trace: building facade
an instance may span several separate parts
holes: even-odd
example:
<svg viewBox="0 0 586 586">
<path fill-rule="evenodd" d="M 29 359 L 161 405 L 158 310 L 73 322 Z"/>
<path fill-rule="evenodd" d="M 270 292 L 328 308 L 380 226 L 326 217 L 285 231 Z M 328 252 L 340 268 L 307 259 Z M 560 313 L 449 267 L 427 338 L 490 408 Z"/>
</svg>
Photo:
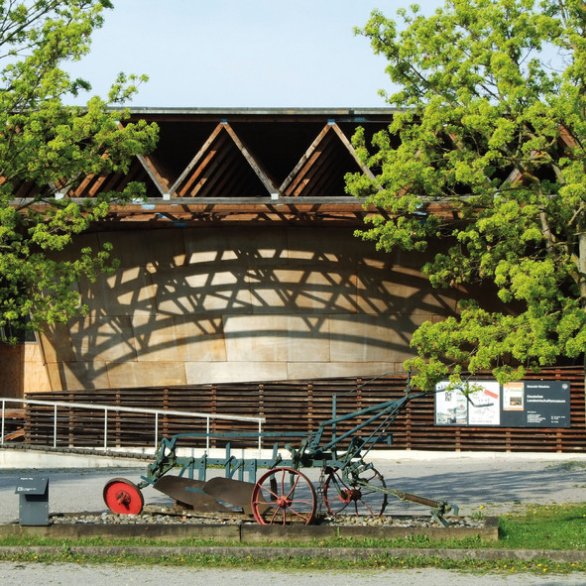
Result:
<svg viewBox="0 0 586 586">
<path fill-rule="evenodd" d="M 42 333 L 37 342 L 1 352 L 22 354 L 14 372 L 4 372 L 4 394 L 15 394 L 13 383 L 18 379 L 19 395 L 25 392 L 303 379 L 348 376 L 371 376 L 402 371 L 402 362 L 411 355 L 409 336 L 422 321 L 440 319 L 455 312 L 459 293 L 433 290 L 416 268 L 421 262 L 412 255 L 380 253 L 354 235 L 368 213 L 360 202 L 344 193 L 346 173 L 371 173 L 357 158 L 350 139 L 359 126 L 369 138 L 392 120 L 392 110 L 138 110 L 133 115 L 160 124 L 160 141 L 154 153 L 136 159 L 127 174 L 81 177 L 64 196 L 74 198 L 95 197 L 104 191 L 121 190 L 131 180 L 146 184 L 147 200 L 113 207 L 109 218 L 80 237 L 73 248 L 111 243 L 121 266 L 115 273 L 92 284 L 78 283 L 88 315 Z"/>
</svg>

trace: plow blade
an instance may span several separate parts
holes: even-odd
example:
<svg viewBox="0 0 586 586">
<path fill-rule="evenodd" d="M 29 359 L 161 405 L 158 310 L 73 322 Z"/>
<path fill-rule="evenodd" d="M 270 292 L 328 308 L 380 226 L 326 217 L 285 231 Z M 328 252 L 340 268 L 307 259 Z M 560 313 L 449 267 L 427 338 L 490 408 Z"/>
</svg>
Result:
<svg viewBox="0 0 586 586">
<path fill-rule="evenodd" d="M 203 489 L 206 482 L 174 476 L 163 476 L 157 480 L 153 487 L 157 490 L 165 494 L 173 499 L 182 507 L 199 512 L 233 512 L 232 509 L 222 505 L 212 496 L 205 493 Z"/>
<path fill-rule="evenodd" d="M 203 489 L 206 494 L 210 495 L 216 499 L 242 508 L 245 513 L 252 514 L 251 504 L 252 494 L 255 484 L 237 480 L 220 477 L 216 477 L 211 479 L 205 483 Z"/>
<path fill-rule="evenodd" d="M 221 477 L 211 479 L 207 482 L 175 476 L 162 476 L 152 487 L 172 498 L 181 506 L 200 512 L 234 512 L 235 507 L 241 509 L 247 514 L 251 514 L 251 497 L 255 484 Z"/>
</svg>

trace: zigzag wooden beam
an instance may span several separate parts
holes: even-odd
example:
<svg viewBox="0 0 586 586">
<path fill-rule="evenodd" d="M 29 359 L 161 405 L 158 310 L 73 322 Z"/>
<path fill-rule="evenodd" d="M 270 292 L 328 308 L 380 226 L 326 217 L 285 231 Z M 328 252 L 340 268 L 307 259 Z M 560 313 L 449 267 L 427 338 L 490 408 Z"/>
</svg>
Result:
<svg viewBox="0 0 586 586">
<path fill-rule="evenodd" d="M 169 195 L 169 182 L 158 172 L 152 156 L 148 155 L 138 155 L 137 157 L 139 161 L 160 193 L 164 197 Z"/>
<path fill-rule="evenodd" d="M 358 165 L 365 175 L 371 179 L 375 180 L 375 177 L 371 170 L 360 160 L 354 148 L 343 132 L 335 122 L 331 126 L 354 160 Z"/>
<path fill-rule="evenodd" d="M 153 158 L 149 155 L 139 155 L 136 157 L 159 192 L 164 197 L 168 192 L 168 183 L 166 179 L 160 175 L 153 161 Z M 122 122 L 117 124 L 121 128 L 123 128 Z"/>
<path fill-rule="evenodd" d="M 229 123 L 225 122 L 224 127 L 248 163 L 264 186 L 272 197 L 274 196 L 278 197 L 280 193 L 279 191 L 262 167 L 259 162 L 254 159 L 250 153 Z"/>
</svg>

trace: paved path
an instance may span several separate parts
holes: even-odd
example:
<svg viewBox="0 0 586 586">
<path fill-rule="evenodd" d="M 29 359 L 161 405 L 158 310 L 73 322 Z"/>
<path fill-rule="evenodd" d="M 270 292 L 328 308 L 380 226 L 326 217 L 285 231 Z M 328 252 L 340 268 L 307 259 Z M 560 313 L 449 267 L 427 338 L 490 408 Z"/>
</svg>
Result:
<svg viewBox="0 0 586 586">
<path fill-rule="evenodd" d="M 539 576 L 528 574 L 516 574 L 511 576 L 495 575 L 473 575 L 433 569 L 350 572 L 270 572 L 242 570 L 167 568 L 127 568 L 119 566 L 83 566 L 72 564 L 60 564 L 56 565 L 0 563 L 0 573 L 3 585 L 34 584 L 72 586 L 101 586 L 108 583 L 114 586 L 131 585 L 149 586 L 165 583 L 175 586 L 197 586 L 202 585 L 237 586 L 313 586 L 336 585 L 387 586 L 391 584 L 414 586 L 490 586 L 502 584 L 512 586 L 530 585 L 553 586 L 583 586 L 586 582 L 586 574 L 574 574 L 566 576 Z"/>
<path fill-rule="evenodd" d="M 482 506 L 486 514 L 497 514 L 519 509 L 528 504 L 574 503 L 586 501 L 586 460 L 582 454 L 573 458 L 563 455 L 550 454 L 539 457 L 516 454 L 496 454 L 490 457 L 463 456 L 456 458 L 443 458 L 439 452 L 436 458 L 429 460 L 418 460 L 376 461 L 388 485 L 427 496 L 431 498 L 444 499 L 459 505 L 461 513 L 466 515 L 475 512 Z M 418 510 L 411 505 L 390 501 L 391 508 Z"/>
<path fill-rule="evenodd" d="M 530 503 L 581 502 L 586 501 L 586 458 L 582 455 L 570 458 L 566 455 L 549 454 L 541 457 L 506 454 L 490 456 L 474 456 L 448 457 L 438 453 L 435 457 L 425 459 L 401 457 L 397 459 L 378 459 L 373 461 L 391 487 L 433 498 L 444 499 L 459 505 L 462 514 L 470 514 L 482 507 L 485 514 L 500 513 L 521 508 Z M 32 474 L 49 476 L 50 481 L 50 512 L 104 511 L 105 507 L 102 498 L 102 492 L 105 482 L 113 477 L 124 477 L 137 482 L 145 471 L 143 466 L 139 468 L 117 469 L 104 469 L 0 470 L 0 524 L 18 519 L 18 497 L 14 492 L 18 478 Z M 388 512 L 424 513 L 427 509 L 390 498 Z M 149 487 L 144 490 L 145 503 L 170 502 L 164 495 Z M 318 481 L 319 470 L 307 471 L 312 480 Z"/>
</svg>

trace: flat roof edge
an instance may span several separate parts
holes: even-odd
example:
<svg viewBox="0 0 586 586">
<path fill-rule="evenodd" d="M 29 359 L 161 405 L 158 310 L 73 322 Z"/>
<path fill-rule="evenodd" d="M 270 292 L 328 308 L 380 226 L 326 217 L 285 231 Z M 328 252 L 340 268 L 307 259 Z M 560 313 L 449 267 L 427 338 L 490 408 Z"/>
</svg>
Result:
<svg viewBox="0 0 586 586">
<path fill-rule="evenodd" d="M 240 114 L 251 115 L 317 115 L 324 116 L 328 115 L 335 116 L 378 115 L 388 115 L 393 113 L 402 111 L 401 109 L 388 107 L 372 108 L 286 108 L 279 107 L 273 108 L 256 108 L 252 107 L 242 108 L 208 108 L 186 107 L 168 107 L 164 108 L 148 107 L 136 107 L 120 108 L 116 107 L 111 110 L 127 110 L 134 114 L 169 115 L 167 114 L 212 115 L 236 115 Z"/>
</svg>

